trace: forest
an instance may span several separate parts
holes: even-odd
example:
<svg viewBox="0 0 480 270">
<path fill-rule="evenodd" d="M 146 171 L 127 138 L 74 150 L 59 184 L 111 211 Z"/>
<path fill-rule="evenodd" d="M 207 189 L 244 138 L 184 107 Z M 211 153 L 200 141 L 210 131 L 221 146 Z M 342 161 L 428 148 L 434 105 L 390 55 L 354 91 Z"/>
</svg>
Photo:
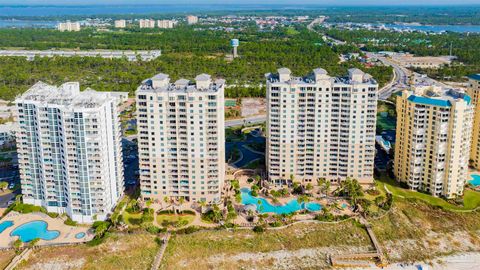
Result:
<svg viewBox="0 0 480 270">
<path fill-rule="evenodd" d="M 218 78 L 225 78 L 230 87 L 226 89 L 226 97 L 264 96 L 264 73 L 274 72 L 281 67 L 289 67 L 297 77 L 306 75 L 318 66 L 324 68 L 333 76 L 344 76 L 349 68 L 354 66 L 366 70 L 382 85 L 391 79 L 392 72 L 390 67 L 374 67 L 367 70 L 359 62 L 347 62 L 339 64 L 338 52 L 350 48 L 332 48 L 324 44 L 320 36 L 301 27 L 294 31 L 283 29 L 270 32 L 248 31 L 233 33 L 205 30 L 200 31 L 187 27 L 165 31 L 155 30 L 147 31 L 133 30 L 120 34 L 87 30 L 76 33 L 62 33 L 51 30 L 0 30 L 0 47 L 6 48 L 18 43 L 23 48 L 45 49 L 49 48 L 116 49 L 162 49 L 162 56 L 152 61 L 146 62 L 140 61 L 130 62 L 125 59 L 112 59 L 72 57 L 38 58 L 32 61 L 19 57 L 0 57 L 0 99 L 12 100 L 39 80 L 56 85 L 66 81 L 79 81 L 83 88 L 89 87 L 101 91 L 125 91 L 133 93 L 142 81 L 160 72 L 169 74 L 173 81 L 181 77 L 191 79 L 201 73 L 208 73 Z M 238 51 L 241 57 L 228 61 L 225 56 L 230 53 L 229 40 L 234 36 L 240 39 L 241 43 Z"/>
<path fill-rule="evenodd" d="M 451 48 L 452 55 L 458 57 L 451 66 L 444 67 L 439 69 L 417 70 L 417 71 L 425 73 L 434 78 L 441 79 L 462 80 L 467 75 L 480 72 L 480 52 L 479 48 L 480 40 L 480 34 L 467 34 L 450 32 L 441 34 L 428 34 L 419 32 L 403 33 L 388 31 L 380 31 L 360 30 L 352 31 L 337 29 L 319 29 L 328 35 L 335 38 L 359 45 L 365 50 L 370 51 L 384 51 L 409 52 L 419 56 L 442 56 L 449 55 Z"/>
</svg>

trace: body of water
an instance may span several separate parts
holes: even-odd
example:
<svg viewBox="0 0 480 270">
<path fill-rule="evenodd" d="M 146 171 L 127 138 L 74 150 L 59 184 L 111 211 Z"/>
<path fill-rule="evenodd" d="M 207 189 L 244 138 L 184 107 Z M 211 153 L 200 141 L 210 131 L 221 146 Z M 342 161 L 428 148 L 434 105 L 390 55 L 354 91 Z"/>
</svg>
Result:
<svg viewBox="0 0 480 270">
<path fill-rule="evenodd" d="M 480 175 L 476 174 L 471 174 L 472 179 L 468 181 L 471 185 L 476 186 L 474 187 L 480 186 Z"/>
<path fill-rule="evenodd" d="M 322 209 L 322 207 L 320 204 L 312 202 L 306 203 L 299 203 L 297 199 L 290 200 L 287 204 L 281 205 L 273 205 L 268 202 L 265 198 L 255 197 L 251 195 L 250 189 L 246 188 L 242 188 L 241 190 L 242 204 L 247 205 L 255 205 L 258 212 L 261 213 L 287 214 L 301 210 L 306 209 L 310 211 L 318 211 Z"/>
<path fill-rule="evenodd" d="M 55 28 L 58 22 L 56 21 L 46 21 L 26 20 L 0 20 L 0 28 Z"/>
<path fill-rule="evenodd" d="M 386 27 L 391 28 L 410 30 L 416 30 L 428 32 L 434 32 L 436 33 L 448 31 L 450 32 L 467 33 L 480 33 L 480 25 L 410 25 L 390 24 L 385 24 Z"/>
<path fill-rule="evenodd" d="M 48 225 L 45 221 L 42 221 L 34 221 L 26 223 L 17 227 L 11 232 L 11 236 L 18 236 L 21 241 L 25 243 L 25 242 L 29 242 L 37 238 L 44 240 L 52 240 L 58 237 L 60 233 L 57 231 L 51 231 L 47 229 Z"/>
<path fill-rule="evenodd" d="M 1 223 L 0 224 L 0 233 L 1 233 L 8 228 L 14 225 L 13 221 L 5 221 Z"/>
</svg>

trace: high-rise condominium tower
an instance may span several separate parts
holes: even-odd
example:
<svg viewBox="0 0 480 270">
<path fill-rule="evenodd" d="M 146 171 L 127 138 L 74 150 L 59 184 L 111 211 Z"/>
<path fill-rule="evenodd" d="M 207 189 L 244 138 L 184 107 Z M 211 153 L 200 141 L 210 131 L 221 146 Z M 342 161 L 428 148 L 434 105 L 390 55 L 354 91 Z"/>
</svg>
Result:
<svg viewBox="0 0 480 270">
<path fill-rule="evenodd" d="M 373 179 L 375 148 L 376 105 L 378 84 L 372 77 L 358 69 L 350 69 L 347 77 L 338 78 L 330 77 L 324 69 L 315 69 L 312 74 L 305 77 L 292 77 L 289 68 L 280 68 L 277 74 L 267 74 L 267 132 L 266 160 L 268 177 L 271 181 L 276 182 L 292 178 L 296 181 L 311 182 L 321 178 L 336 182 L 352 177 L 362 183 L 372 183 Z"/>
<path fill-rule="evenodd" d="M 164 74 L 159 74 L 143 82 L 136 92 L 140 173 L 141 193 L 143 198 L 163 201 L 164 197 L 178 199 L 182 197 L 190 201 L 199 201 L 216 202 L 220 200 L 224 179 L 225 169 L 224 94 L 225 80 L 212 80 L 210 76 L 206 74 L 197 75 L 194 82 L 185 79 L 181 79 L 172 84 L 168 76 Z"/>
<path fill-rule="evenodd" d="M 462 92 L 430 85 L 416 84 L 411 91 L 405 90 L 398 96 L 396 101 L 397 121 L 394 166 L 394 171 L 397 181 L 406 183 L 410 189 L 428 192 L 435 196 L 441 196 L 449 198 L 462 195 L 465 182 L 468 172 L 468 162 L 469 158 L 473 113 L 473 108 L 470 97 Z"/>
<path fill-rule="evenodd" d="M 469 85 L 467 89 L 467 93 L 469 94 L 472 99 L 472 103 L 474 107 L 474 118 L 472 132 L 472 139 L 470 157 L 472 164 L 476 169 L 480 169 L 480 74 L 469 75 Z"/>
<path fill-rule="evenodd" d="M 18 125 L 17 142 L 23 199 L 24 203 L 46 207 L 49 212 L 66 213 L 75 221 L 86 223 L 106 219 L 123 193 L 123 165 L 121 147 L 121 131 L 117 107 L 119 100 L 116 95 L 106 92 L 98 92 L 88 89 L 80 93 L 79 83 L 74 82 L 62 84 L 59 88 L 40 82 L 16 99 Z"/>
</svg>

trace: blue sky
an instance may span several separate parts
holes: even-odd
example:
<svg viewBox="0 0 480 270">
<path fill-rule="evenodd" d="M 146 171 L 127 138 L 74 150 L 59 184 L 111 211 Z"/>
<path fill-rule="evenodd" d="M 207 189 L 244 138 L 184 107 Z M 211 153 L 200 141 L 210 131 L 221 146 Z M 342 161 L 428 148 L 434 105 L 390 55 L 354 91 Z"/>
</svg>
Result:
<svg viewBox="0 0 480 270">
<path fill-rule="evenodd" d="M 171 1 L 165 0 L 0 0 L 0 4 L 7 5 L 58 5 L 70 5 L 115 4 L 299 4 L 332 5 L 339 5 L 343 6 L 348 5 L 427 5 L 471 5 L 473 4 L 480 5 L 480 0 L 407 0 L 396 1 L 374 0 L 259 0 L 179 0 Z"/>
</svg>

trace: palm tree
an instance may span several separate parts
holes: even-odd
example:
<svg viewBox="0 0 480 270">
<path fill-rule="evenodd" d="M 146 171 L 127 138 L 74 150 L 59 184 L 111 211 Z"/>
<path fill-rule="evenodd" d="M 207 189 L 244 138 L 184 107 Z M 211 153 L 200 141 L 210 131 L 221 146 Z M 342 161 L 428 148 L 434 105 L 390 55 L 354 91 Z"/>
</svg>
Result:
<svg viewBox="0 0 480 270">
<path fill-rule="evenodd" d="M 308 196 L 304 195 L 301 195 L 303 196 L 299 196 L 297 199 L 297 202 L 302 205 L 303 203 L 303 209 L 306 209 L 306 203 L 310 201 L 310 198 Z"/>
<path fill-rule="evenodd" d="M 204 209 L 207 205 L 207 202 L 203 200 L 202 199 L 199 203 L 200 207 L 200 212 L 203 213 L 204 213 Z"/>
<path fill-rule="evenodd" d="M 179 206 L 179 212 L 181 212 L 182 207 L 185 202 L 185 198 L 184 197 L 180 197 L 178 200 Z"/>
<path fill-rule="evenodd" d="M 166 195 L 164 198 L 163 196 L 163 200 L 165 203 L 165 209 L 169 201 L 169 199 Z"/>
</svg>

